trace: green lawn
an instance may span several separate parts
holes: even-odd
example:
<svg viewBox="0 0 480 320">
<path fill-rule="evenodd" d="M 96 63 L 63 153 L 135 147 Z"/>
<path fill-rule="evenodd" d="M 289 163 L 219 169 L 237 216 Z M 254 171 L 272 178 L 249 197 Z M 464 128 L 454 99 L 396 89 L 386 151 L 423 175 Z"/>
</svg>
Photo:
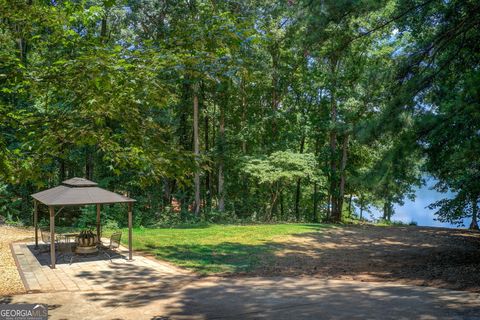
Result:
<svg viewBox="0 0 480 320">
<path fill-rule="evenodd" d="M 163 259 L 180 266 L 192 269 L 202 274 L 249 271 L 261 262 L 265 262 L 281 241 L 290 235 L 311 232 L 317 232 L 330 226 L 319 224 L 271 224 L 269 225 L 248 225 L 244 226 L 232 225 L 211 225 L 180 228 L 134 229 L 133 242 L 134 249 L 148 252 L 156 255 L 159 259 Z M 123 229 L 123 235 L 122 242 L 127 246 L 128 236 L 128 229 Z"/>
</svg>

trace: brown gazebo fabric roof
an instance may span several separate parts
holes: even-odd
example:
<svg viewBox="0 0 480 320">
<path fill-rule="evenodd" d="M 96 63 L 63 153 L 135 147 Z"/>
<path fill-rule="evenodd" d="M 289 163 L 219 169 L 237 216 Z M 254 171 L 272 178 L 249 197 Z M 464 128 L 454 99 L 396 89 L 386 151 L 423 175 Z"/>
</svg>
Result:
<svg viewBox="0 0 480 320">
<path fill-rule="evenodd" d="M 135 200 L 127 197 L 104 189 L 97 186 L 97 183 L 81 178 L 72 178 L 62 182 L 62 185 L 36 193 L 31 195 L 33 198 L 48 206 L 61 206 L 78 205 L 101 204 L 122 203 L 135 202 Z"/>
</svg>

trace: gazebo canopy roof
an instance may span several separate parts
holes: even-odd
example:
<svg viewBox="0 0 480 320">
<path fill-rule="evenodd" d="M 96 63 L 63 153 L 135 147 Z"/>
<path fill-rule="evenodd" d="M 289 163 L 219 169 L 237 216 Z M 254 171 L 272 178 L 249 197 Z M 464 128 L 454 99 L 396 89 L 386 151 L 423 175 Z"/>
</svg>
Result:
<svg viewBox="0 0 480 320">
<path fill-rule="evenodd" d="M 59 186 L 30 195 L 35 199 L 48 206 L 61 206 L 99 204 L 126 203 L 135 202 L 135 200 L 127 197 L 104 189 L 97 186 L 97 183 L 81 178 L 74 178 L 63 181 Z"/>
</svg>

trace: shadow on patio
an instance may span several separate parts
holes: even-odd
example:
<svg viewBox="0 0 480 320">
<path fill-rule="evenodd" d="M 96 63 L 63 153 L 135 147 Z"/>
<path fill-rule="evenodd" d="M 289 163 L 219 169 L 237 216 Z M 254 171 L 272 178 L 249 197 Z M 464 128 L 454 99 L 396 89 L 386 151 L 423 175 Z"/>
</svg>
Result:
<svg viewBox="0 0 480 320">
<path fill-rule="evenodd" d="M 70 264 L 70 257 L 74 256 L 73 257 L 72 264 L 80 262 L 110 261 L 110 258 L 108 257 L 100 251 L 95 253 L 85 254 L 72 253 L 64 254 L 58 250 L 56 250 L 56 257 L 57 255 L 56 265 L 61 265 Z M 34 244 L 30 244 L 26 246 L 37 260 L 41 266 L 50 266 L 50 249 L 49 245 L 44 244 L 40 244 L 37 250 Z M 127 255 L 120 252 L 116 252 L 112 250 L 106 249 L 104 250 L 109 256 L 114 258 L 111 260 L 120 259 L 127 260 Z"/>
</svg>

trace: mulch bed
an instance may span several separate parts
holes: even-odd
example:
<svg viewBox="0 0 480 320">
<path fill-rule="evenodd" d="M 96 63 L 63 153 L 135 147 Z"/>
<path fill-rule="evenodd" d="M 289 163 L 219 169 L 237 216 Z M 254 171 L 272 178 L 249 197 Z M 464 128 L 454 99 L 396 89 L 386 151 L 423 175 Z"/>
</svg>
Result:
<svg viewBox="0 0 480 320">
<path fill-rule="evenodd" d="M 0 225 L 0 296 L 21 293 L 25 292 L 25 289 L 19 274 L 13 257 L 11 252 L 10 243 L 32 238 L 33 233 L 32 229 L 13 227 L 4 225 Z"/>
</svg>

